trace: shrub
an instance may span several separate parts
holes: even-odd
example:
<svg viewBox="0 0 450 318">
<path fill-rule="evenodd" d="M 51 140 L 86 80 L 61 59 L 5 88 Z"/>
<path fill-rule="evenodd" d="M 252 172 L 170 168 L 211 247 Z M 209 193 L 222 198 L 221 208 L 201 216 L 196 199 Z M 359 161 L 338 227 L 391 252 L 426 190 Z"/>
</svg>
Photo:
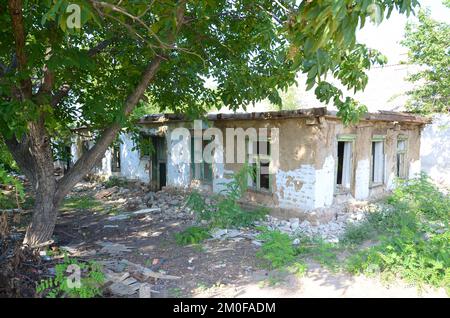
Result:
<svg viewBox="0 0 450 318">
<path fill-rule="evenodd" d="M 36 289 L 37 293 L 48 298 L 66 297 L 73 298 L 90 298 L 102 295 L 101 287 L 104 282 L 105 278 L 100 265 L 94 262 L 80 262 L 65 255 L 63 263 L 57 264 L 55 267 L 55 277 L 44 280 L 41 280 Z M 69 276 L 74 273 L 73 268 L 79 269 L 81 276 L 79 282 L 79 286 L 71 286 L 72 277 Z"/>
<path fill-rule="evenodd" d="M 436 287 L 443 287 L 450 291 L 450 233 L 448 229 L 448 215 L 450 211 L 450 204 L 449 197 L 440 192 L 430 181 L 426 175 L 422 174 L 419 178 L 400 182 L 398 187 L 387 201 L 392 205 L 392 209 L 369 215 L 368 219 L 358 227 L 350 229 L 345 236 L 350 239 L 355 238 L 355 234 L 368 228 L 379 236 L 380 241 L 378 245 L 359 252 L 348 259 L 346 266 L 347 270 L 353 273 L 359 273 L 372 274 L 379 273 L 386 278 L 399 277 L 420 287 L 426 284 Z"/>
<path fill-rule="evenodd" d="M 242 197 L 247 189 L 248 174 L 252 173 L 250 168 L 246 165 L 238 172 L 234 175 L 233 180 L 225 184 L 225 189 L 221 191 L 220 195 L 215 197 L 216 204 L 214 206 L 206 204 L 204 197 L 198 192 L 193 192 L 188 198 L 186 203 L 194 212 L 198 220 L 204 220 L 209 222 L 209 226 L 213 228 L 224 228 L 248 226 L 252 224 L 254 221 L 262 219 L 268 212 L 266 208 L 262 208 L 251 211 L 247 211 L 242 209 L 238 202 Z"/>
<path fill-rule="evenodd" d="M 175 233 L 175 239 L 178 245 L 185 245 L 196 244 L 200 243 L 206 239 L 210 237 L 209 231 L 206 228 L 197 226 L 192 226 L 179 233 Z"/>
<path fill-rule="evenodd" d="M 264 229 L 262 233 L 256 237 L 260 240 L 264 241 L 260 249 L 256 255 L 259 259 L 263 260 L 265 266 L 272 269 L 277 269 L 292 263 L 295 259 L 296 252 L 291 239 L 288 234 L 283 233 L 278 230 L 271 231 L 266 229 Z"/>
</svg>

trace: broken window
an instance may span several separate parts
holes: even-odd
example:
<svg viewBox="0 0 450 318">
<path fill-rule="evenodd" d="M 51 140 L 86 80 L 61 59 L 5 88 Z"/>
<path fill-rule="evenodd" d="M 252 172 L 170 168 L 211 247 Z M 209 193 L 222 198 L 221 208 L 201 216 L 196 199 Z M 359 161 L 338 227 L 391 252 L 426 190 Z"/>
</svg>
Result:
<svg viewBox="0 0 450 318">
<path fill-rule="evenodd" d="M 406 140 L 404 139 L 398 139 L 397 142 L 397 157 L 396 170 L 396 174 L 398 178 L 406 179 L 407 177 L 406 162 Z"/>
<path fill-rule="evenodd" d="M 212 164 L 205 161 L 203 155 L 205 148 L 211 141 L 209 140 L 201 140 L 202 145 L 200 149 L 196 149 L 199 147 L 195 147 L 195 139 L 193 136 L 191 139 L 191 171 L 192 179 L 197 180 L 201 180 L 205 182 L 212 182 L 213 173 L 212 172 Z M 202 158 L 202 162 L 195 162 L 194 160 L 196 153 L 198 158 Z"/>
<path fill-rule="evenodd" d="M 112 147 L 111 156 L 111 171 L 114 172 L 120 172 L 121 167 L 120 156 L 120 145 L 115 145 Z"/>
<path fill-rule="evenodd" d="M 384 145 L 384 140 L 373 140 L 372 142 L 372 146 L 371 169 L 371 180 L 374 185 L 380 184 L 384 184 L 384 170 L 385 166 Z"/>
<path fill-rule="evenodd" d="M 337 167 L 336 184 L 338 189 L 349 190 L 351 186 L 352 170 L 352 155 L 353 141 L 349 138 L 345 138 L 348 140 L 338 140 L 337 149 Z"/>
<path fill-rule="evenodd" d="M 249 146 L 249 141 L 247 138 L 246 143 L 246 148 L 251 154 L 249 157 L 249 164 L 252 169 L 251 180 L 250 185 L 257 190 L 271 191 L 271 182 L 272 178 L 269 172 L 270 162 L 270 140 L 260 140 L 253 142 L 251 146 L 252 148 L 250 151 Z"/>
<path fill-rule="evenodd" d="M 154 151 L 153 142 L 152 144 L 152 139 L 150 136 L 142 134 L 140 134 L 139 139 L 139 149 L 140 157 L 143 158 L 149 158 Z"/>
</svg>

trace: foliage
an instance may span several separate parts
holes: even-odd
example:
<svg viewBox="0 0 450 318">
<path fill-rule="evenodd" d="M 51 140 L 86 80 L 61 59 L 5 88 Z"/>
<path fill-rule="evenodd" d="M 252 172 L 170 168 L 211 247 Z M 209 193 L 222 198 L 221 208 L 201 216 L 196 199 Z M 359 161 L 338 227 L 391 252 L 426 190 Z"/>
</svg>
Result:
<svg viewBox="0 0 450 318">
<path fill-rule="evenodd" d="M 23 185 L 20 180 L 19 180 L 10 174 L 5 170 L 0 163 L 0 185 L 8 185 L 13 187 L 15 191 L 14 196 L 14 200 L 12 200 L 12 196 L 5 195 L 1 190 L 0 193 L 0 208 L 10 209 L 13 208 L 19 208 L 21 203 L 25 198 L 25 193 Z"/>
<path fill-rule="evenodd" d="M 405 181 L 399 181 L 399 185 L 388 201 L 393 208 L 372 213 L 359 229 L 355 226 L 345 237 L 347 242 L 358 243 L 367 239 L 375 239 L 380 240 L 378 244 L 367 249 L 360 251 L 348 259 L 346 266 L 347 270 L 353 273 L 380 274 L 386 278 L 400 277 L 407 281 L 420 286 L 427 284 L 436 287 L 444 287 L 450 292 L 450 234 L 448 220 L 450 209 L 449 197 L 441 193 L 430 181 L 426 175 L 422 174 L 419 178 Z M 368 229 L 367 235 L 362 234 Z"/>
<path fill-rule="evenodd" d="M 7 148 L 6 145 L 0 135 L 0 167 L 3 167 L 4 170 L 9 171 L 14 171 L 18 173 L 19 169 L 11 154 Z"/>
<path fill-rule="evenodd" d="M 73 298 L 90 298 L 102 295 L 101 285 L 106 281 L 100 265 L 94 262 L 80 262 L 65 255 L 63 263 L 57 264 L 55 267 L 55 277 L 46 279 L 40 281 L 36 288 L 37 293 L 48 298 L 66 297 Z M 73 268 L 79 268 L 81 274 L 79 286 L 70 286 L 74 281 L 70 275 L 74 274 Z"/>
<path fill-rule="evenodd" d="M 195 226 L 191 226 L 193 227 L 189 227 L 183 231 L 175 234 L 175 239 L 178 245 L 183 245 L 198 244 L 210 237 L 209 231 L 207 228 L 203 227 Z"/>
<path fill-rule="evenodd" d="M 385 63 L 384 58 L 377 52 L 355 42 L 355 31 L 369 19 L 378 23 L 393 10 L 408 14 L 419 4 L 414 0 L 359 1 L 355 2 L 327 0 L 323 1 L 284 1 L 282 5 L 278 2 L 241 0 L 232 2 L 201 0 L 191 1 L 186 5 L 183 23 L 177 25 L 175 17 L 183 2 L 167 1 L 151 3 L 141 0 L 116 4 L 98 1 L 34 1 L 24 2 L 23 15 L 25 23 L 27 64 L 19 69 L 12 69 L 10 63 L 15 47 L 13 26 L 5 1 L 2 5 L 0 20 L 2 28 L 0 59 L 2 70 L 1 92 L 2 96 L 1 131 L 6 137 L 26 131 L 26 123 L 37 119 L 44 111 L 47 128 L 55 137 L 75 126 L 88 126 L 94 129 L 101 129 L 117 121 L 124 123 L 126 119 L 121 112 L 127 96 L 139 81 L 148 63 L 163 53 L 166 61 L 159 69 L 158 75 L 147 90 L 144 104 L 152 105 L 152 109 L 167 110 L 200 115 L 212 107 L 224 105 L 232 109 L 267 98 L 276 104 L 281 104 L 279 93 L 295 83 L 295 75 L 299 70 L 308 75 L 307 83 L 310 88 L 324 82 L 325 75 L 329 73 L 351 89 L 362 90 L 367 82 L 366 70 L 374 63 Z M 55 92 L 65 84 L 70 84 L 71 93 L 57 108 L 49 107 L 49 97 L 41 94 L 35 98 L 19 101 L 11 98 L 13 89 L 25 78 L 42 79 L 47 68 L 55 76 L 51 88 Z M 319 89 L 316 93 L 319 99 L 332 99 L 344 115 L 348 112 L 343 109 L 356 107 L 354 101 L 341 98 L 342 92 L 338 90 L 323 92 Z M 69 4 L 79 5 L 81 12 L 80 26 L 68 27 L 73 18 L 67 11 Z M 209 77 L 217 83 L 213 89 L 204 85 Z M 104 41 L 109 44 L 94 52 L 88 51 Z M 34 83 L 37 93 L 41 81 Z M 174 44 L 170 43 L 178 27 Z"/>
<path fill-rule="evenodd" d="M 193 192 L 187 199 L 187 206 L 193 209 L 198 220 L 204 220 L 209 222 L 209 226 L 213 228 L 226 228 L 247 226 L 251 225 L 254 221 L 261 219 L 267 213 L 266 209 L 261 208 L 251 211 L 247 211 L 242 209 L 239 204 L 239 199 L 241 199 L 247 189 L 248 176 L 253 172 L 248 165 L 244 165 L 239 172 L 235 173 L 232 180 L 224 184 L 224 188 L 219 195 L 215 197 L 216 204 L 212 205 L 205 202 L 205 198 L 198 192 Z"/>
<path fill-rule="evenodd" d="M 389 200 L 389 202 L 398 208 L 406 209 L 417 215 L 433 221 L 443 221 L 448 222 L 450 213 L 450 196 L 443 194 L 425 173 L 421 173 L 419 177 L 405 181 L 399 180 L 398 183 L 399 186 L 395 189 L 392 196 Z"/>
<path fill-rule="evenodd" d="M 283 267 L 292 263 L 295 259 L 296 252 L 291 239 L 288 234 L 283 233 L 278 230 L 271 231 L 266 229 L 257 237 L 260 240 L 264 241 L 260 249 L 257 253 L 256 256 L 264 262 L 264 265 L 272 269 L 275 269 Z"/>
<path fill-rule="evenodd" d="M 449 42 L 450 34 L 450 24 L 446 22 L 441 22 L 431 19 L 429 10 L 420 10 L 418 14 L 418 23 L 408 23 L 405 32 L 405 38 L 401 43 L 409 49 L 408 56 L 408 63 L 420 66 L 419 70 L 407 77 L 408 80 L 416 85 L 408 94 L 410 97 L 407 106 L 411 111 L 427 114 L 427 113 L 442 112 L 447 113 L 450 109 L 449 103 L 450 97 L 450 46 Z M 447 1 L 446 6 L 450 7 Z"/>
</svg>

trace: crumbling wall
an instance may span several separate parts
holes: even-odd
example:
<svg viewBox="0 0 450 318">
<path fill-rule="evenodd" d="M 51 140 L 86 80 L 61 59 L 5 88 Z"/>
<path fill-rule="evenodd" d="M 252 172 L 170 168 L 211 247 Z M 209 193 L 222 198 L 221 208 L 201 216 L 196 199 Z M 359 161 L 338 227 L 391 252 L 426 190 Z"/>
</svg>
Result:
<svg viewBox="0 0 450 318">
<path fill-rule="evenodd" d="M 140 152 L 136 146 L 130 134 L 122 134 L 120 137 L 121 141 L 120 148 L 120 155 L 121 169 L 120 176 L 127 179 L 134 180 L 139 180 L 143 182 L 150 182 L 149 158 L 141 158 Z"/>
</svg>

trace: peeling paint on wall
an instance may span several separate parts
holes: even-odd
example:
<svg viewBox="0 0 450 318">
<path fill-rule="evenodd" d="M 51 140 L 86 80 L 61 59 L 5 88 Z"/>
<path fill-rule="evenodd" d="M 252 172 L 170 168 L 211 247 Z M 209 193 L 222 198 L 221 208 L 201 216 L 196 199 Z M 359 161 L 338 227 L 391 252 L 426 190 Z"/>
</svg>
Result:
<svg viewBox="0 0 450 318">
<path fill-rule="evenodd" d="M 166 138 L 168 147 L 167 148 L 167 185 L 175 187 L 188 187 L 190 183 L 190 165 L 189 161 L 190 155 L 190 139 L 188 135 L 182 137 L 176 134 L 169 133 Z"/>
<path fill-rule="evenodd" d="M 298 209 L 309 210 L 314 209 L 315 173 L 315 168 L 311 165 L 302 165 L 299 169 L 288 171 L 278 170 L 276 177 L 276 194 L 278 197 L 279 207 L 289 209 Z M 299 183 L 301 183 L 301 189 L 299 190 Z"/>
<path fill-rule="evenodd" d="M 316 170 L 315 195 L 314 204 L 314 208 L 319 208 L 326 207 L 332 205 L 333 201 L 335 182 L 335 161 L 332 155 L 329 155 L 325 160 L 322 169 Z"/>
<path fill-rule="evenodd" d="M 120 146 L 121 175 L 123 178 L 135 180 L 140 180 L 143 182 L 150 182 L 149 167 L 149 158 L 140 158 L 140 153 L 138 149 L 134 149 L 135 145 L 129 134 L 125 134 L 120 136 L 122 142 Z"/>
</svg>

